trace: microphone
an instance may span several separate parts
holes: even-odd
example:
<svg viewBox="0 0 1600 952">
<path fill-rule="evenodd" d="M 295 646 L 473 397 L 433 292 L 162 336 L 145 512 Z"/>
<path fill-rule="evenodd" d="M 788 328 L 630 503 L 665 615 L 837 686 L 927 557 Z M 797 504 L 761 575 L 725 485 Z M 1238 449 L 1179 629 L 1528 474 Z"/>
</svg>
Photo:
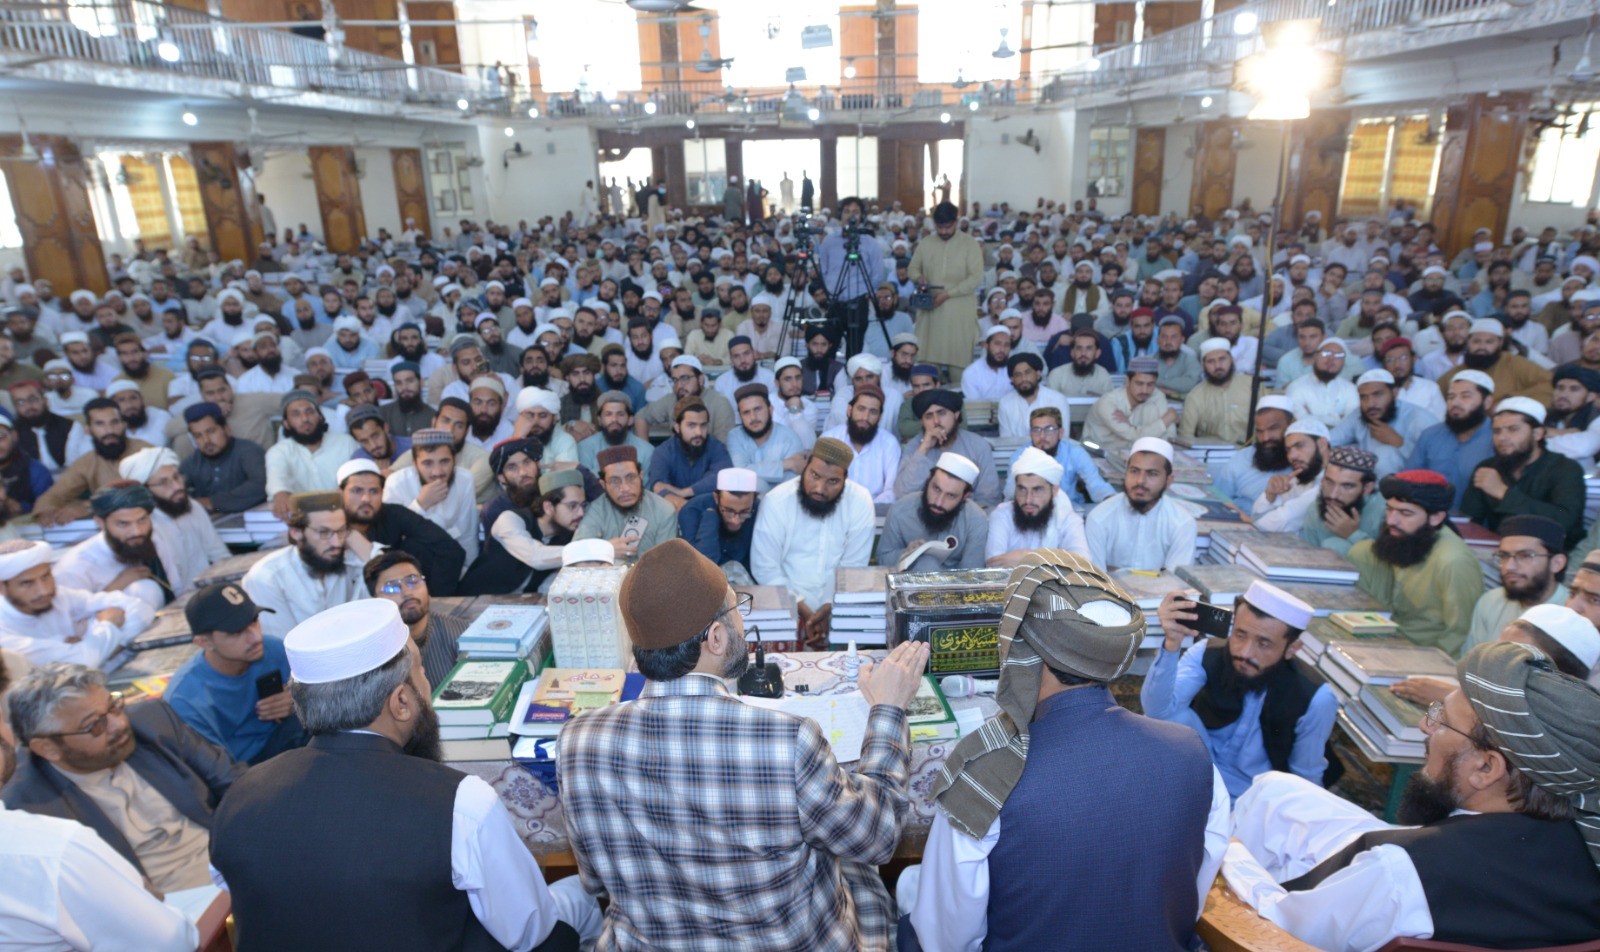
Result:
<svg viewBox="0 0 1600 952">
<path fill-rule="evenodd" d="M 994 696 L 997 689 L 997 680 L 974 678 L 968 675 L 951 675 L 940 679 L 940 686 L 947 698 L 962 698 L 980 695 Z"/>
</svg>

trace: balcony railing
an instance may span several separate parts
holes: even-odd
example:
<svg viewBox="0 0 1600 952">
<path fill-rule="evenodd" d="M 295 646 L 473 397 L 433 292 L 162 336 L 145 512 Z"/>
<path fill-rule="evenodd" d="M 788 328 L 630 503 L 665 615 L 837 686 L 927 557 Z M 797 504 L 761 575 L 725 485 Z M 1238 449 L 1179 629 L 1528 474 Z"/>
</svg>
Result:
<svg viewBox="0 0 1600 952">
<path fill-rule="evenodd" d="M 36 63 L 65 60 L 164 73 L 171 76 L 396 101 L 453 102 L 456 98 L 482 99 L 492 92 L 480 79 L 433 67 L 417 66 L 285 31 L 219 19 L 179 7 L 134 0 L 130 3 L 0 3 L 0 53 L 6 60 Z"/>
</svg>

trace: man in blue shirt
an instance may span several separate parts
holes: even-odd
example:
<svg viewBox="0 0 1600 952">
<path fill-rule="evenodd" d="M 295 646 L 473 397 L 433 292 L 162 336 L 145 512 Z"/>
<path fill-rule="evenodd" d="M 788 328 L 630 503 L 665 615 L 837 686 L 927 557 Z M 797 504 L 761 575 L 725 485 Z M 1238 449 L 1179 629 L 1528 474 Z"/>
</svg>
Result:
<svg viewBox="0 0 1600 952">
<path fill-rule="evenodd" d="M 1447 410 L 1444 422 L 1427 427 L 1418 438 L 1404 469 L 1429 469 L 1444 476 L 1456 488 L 1451 510 L 1459 511 L 1465 491 L 1472 483 L 1472 474 L 1478 464 L 1494 455 L 1492 432 L 1488 419 L 1493 402 L 1494 381 L 1484 372 L 1468 369 L 1457 372 L 1451 379 L 1446 395 Z"/>
<path fill-rule="evenodd" d="M 1088 503 L 1098 503 L 1118 492 L 1102 476 L 1088 452 L 1077 442 L 1066 435 L 1067 429 L 1060 410 L 1054 407 L 1037 407 L 1030 413 L 1029 428 L 1030 445 L 1055 459 L 1064 469 L 1060 484 L 1061 489 L 1079 510 L 1086 510 Z M 1008 499 L 1015 495 L 1015 478 L 1011 471 L 1027 446 L 1017 449 L 1009 463 L 1004 496 Z M 1084 489 L 1089 495 L 1086 503 Z"/>
<path fill-rule="evenodd" d="M 673 436 L 659 446 L 651 458 L 647 482 L 650 490 L 664 497 L 677 510 L 696 495 L 708 494 L 715 488 L 717 472 L 731 465 L 731 459 L 725 445 L 711 434 L 708 407 L 697 395 L 679 399 L 674 408 Z"/>
<path fill-rule="evenodd" d="M 256 764 L 307 741 L 286 688 L 291 674 L 281 639 L 263 635 L 257 615 L 270 609 L 257 607 L 241 586 L 231 582 L 212 585 L 196 593 L 185 608 L 186 619 L 201 653 L 190 658 L 171 676 L 163 697 L 186 723 L 209 740 L 225 748 L 235 760 Z"/>
<path fill-rule="evenodd" d="M 1256 776 L 1269 770 L 1288 771 L 1319 785 L 1337 778 L 1338 761 L 1328 756 L 1328 743 L 1338 711 L 1338 699 L 1327 685 L 1314 683 L 1292 665 L 1287 653 L 1313 616 L 1312 606 L 1263 580 L 1256 580 L 1233 607 L 1232 626 L 1224 643 L 1209 640 L 1191 626 L 1198 618 L 1194 593 L 1169 592 L 1158 609 L 1165 641 L 1140 690 L 1145 715 L 1190 726 L 1199 733 L 1233 798 L 1243 793 Z M 1180 653 L 1182 641 L 1195 635 L 1196 643 Z"/>
<path fill-rule="evenodd" d="M 1221 464 L 1209 464 L 1208 469 L 1213 478 L 1213 489 L 1245 512 L 1250 510 L 1256 497 L 1265 489 L 1272 476 L 1290 473 L 1286 443 L 1287 428 L 1296 420 L 1288 398 L 1278 394 L 1261 396 L 1258 402 L 1254 422 L 1253 444 L 1247 444 Z"/>
<path fill-rule="evenodd" d="M 680 535 L 701 553 L 721 567 L 729 577 L 730 584 L 755 584 L 750 572 L 750 552 L 759 501 L 757 473 L 748 469 L 729 467 L 720 471 L 716 478 L 716 491 L 693 498 L 680 510 L 678 518 Z"/>
</svg>

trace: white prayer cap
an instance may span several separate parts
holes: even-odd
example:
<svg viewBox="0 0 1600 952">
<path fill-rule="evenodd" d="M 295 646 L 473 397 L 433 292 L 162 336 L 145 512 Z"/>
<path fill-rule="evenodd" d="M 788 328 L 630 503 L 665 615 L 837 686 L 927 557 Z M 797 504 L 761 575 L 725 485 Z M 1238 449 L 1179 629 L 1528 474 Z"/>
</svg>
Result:
<svg viewBox="0 0 1600 952">
<path fill-rule="evenodd" d="M 1236 219 L 1240 217 L 1240 213 L 1234 209 L 1230 208 L 1225 210 L 1223 214 L 1225 218 L 1232 219 Z"/>
<path fill-rule="evenodd" d="M 1592 622 L 1566 606 L 1546 603 L 1534 606 L 1523 613 L 1517 620 L 1533 625 L 1570 652 L 1586 667 L 1593 668 L 1600 659 L 1600 633 Z"/>
<path fill-rule="evenodd" d="M 1296 629 L 1305 630 L 1314 614 L 1312 606 L 1266 581 L 1258 579 L 1252 583 L 1243 597 L 1253 608 Z"/>
<path fill-rule="evenodd" d="M 725 274 L 716 277 L 714 281 L 714 287 L 731 286 L 734 284 L 733 279 L 729 276 Z"/>
<path fill-rule="evenodd" d="M 1170 268 L 1159 272 L 1153 276 L 1158 280 L 1164 282 L 1170 280 L 1181 280 L 1185 277 L 1185 273 L 1178 269 Z"/>
<path fill-rule="evenodd" d="M 346 315 L 338 318 L 333 322 L 333 331 L 336 333 L 343 330 L 350 330 L 355 332 L 359 335 L 364 329 L 359 319 L 353 316 Z"/>
<path fill-rule="evenodd" d="M 560 414 L 560 401 L 558 396 L 549 390 L 537 387 L 525 387 L 519 393 L 516 399 L 516 409 L 519 414 L 535 408 L 541 408 L 552 414 Z"/>
<path fill-rule="evenodd" d="M 442 287 L 451 283 L 447 275 L 436 275 L 432 282 L 433 286 L 437 289 Z"/>
<path fill-rule="evenodd" d="M 554 333 L 558 335 L 562 333 L 559 327 L 551 323 L 539 323 L 533 330 L 532 335 L 535 341 L 538 340 L 548 333 Z"/>
<path fill-rule="evenodd" d="M 297 625 L 285 636 L 284 647 L 294 681 L 306 684 L 321 684 L 347 680 L 380 668 L 405 649 L 410 634 L 396 604 L 386 599 L 371 598 L 352 601 L 320 612 Z"/>
<path fill-rule="evenodd" d="M 656 347 L 657 354 L 668 349 L 684 350 L 684 346 L 680 338 L 674 335 L 665 338 L 657 342 Z"/>
<path fill-rule="evenodd" d="M 1289 264 L 1293 265 L 1299 263 L 1311 264 L 1311 259 L 1308 255 L 1302 254 L 1296 254 L 1289 259 Z"/>
<path fill-rule="evenodd" d="M 1496 388 L 1493 379 L 1483 372 L 1473 369 L 1465 369 L 1457 372 L 1451 379 L 1451 383 L 1463 381 L 1472 383 L 1492 394 Z"/>
<path fill-rule="evenodd" d="M 593 538 L 569 542 L 562 550 L 562 563 L 563 567 L 579 563 L 592 562 L 601 562 L 614 565 L 615 551 L 610 542 L 604 539 Z"/>
<path fill-rule="evenodd" d="M 1498 337 L 1504 337 L 1505 329 L 1503 323 L 1497 319 L 1484 317 L 1473 320 L 1470 327 L 1470 334 L 1486 333 Z"/>
<path fill-rule="evenodd" d="M 85 333 L 78 331 L 69 331 L 60 335 L 58 339 L 59 343 L 64 346 L 69 344 L 76 343 L 88 344 L 88 338 Z"/>
<path fill-rule="evenodd" d="M 1570 283 L 1574 283 L 1580 286 L 1586 286 L 1589 280 L 1578 274 L 1571 274 L 1562 280 L 1561 287 Z"/>
<path fill-rule="evenodd" d="M 304 353 L 304 358 L 308 360 L 315 356 L 319 356 L 331 358 L 331 353 L 323 347 L 318 346 L 309 348 Z"/>
<path fill-rule="evenodd" d="M 717 490 L 722 491 L 739 493 L 756 492 L 758 488 L 758 478 L 756 473 L 749 469 L 734 467 L 728 467 L 718 472 L 716 486 Z"/>
<path fill-rule="evenodd" d="M 446 296 L 452 293 L 461 293 L 463 289 L 458 284 L 452 283 L 446 283 L 443 287 L 438 290 L 441 297 Z"/>
<path fill-rule="evenodd" d="M 1002 324 L 995 324 L 986 330 L 983 336 L 984 340 L 1003 334 L 1009 337 L 1010 331 Z"/>
<path fill-rule="evenodd" d="M 372 459 L 351 459 L 341 465 L 336 472 L 335 485 L 342 488 L 345 481 L 353 475 L 364 473 L 368 473 L 382 477 L 380 469 Z"/>
<path fill-rule="evenodd" d="M 699 372 L 703 373 L 704 369 L 700 360 L 695 356 L 686 354 L 682 354 L 671 361 L 670 368 L 676 368 L 682 366 L 690 367 Z"/>
<path fill-rule="evenodd" d="M 1600 273 L 1600 261 L 1593 256 L 1587 255 L 1579 255 L 1574 258 L 1572 264 L 1574 268 L 1580 265 L 1587 267 L 1591 273 Z"/>
<path fill-rule="evenodd" d="M 118 465 L 118 471 L 121 478 L 145 484 L 161 467 L 168 465 L 178 466 L 180 461 L 176 453 L 171 449 L 164 447 L 148 447 L 123 458 Z"/>
<path fill-rule="evenodd" d="M 394 269 L 386 264 L 378 267 L 374 273 L 377 275 L 382 275 L 386 273 L 391 276 L 395 275 Z"/>
<path fill-rule="evenodd" d="M 1497 402 L 1493 408 L 1493 414 L 1497 416 L 1502 413 L 1515 412 L 1523 414 L 1533 419 L 1538 425 L 1542 425 L 1546 418 L 1546 408 L 1541 404 L 1530 398 L 1522 396 L 1511 396 Z"/>
<path fill-rule="evenodd" d="M 660 303 L 662 299 L 657 291 L 651 290 L 646 290 L 640 297 L 641 302 L 645 300 L 654 300 Z"/>
<path fill-rule="evenodd" d="M 92 304 L 97 302 L 97 298 L 93 292 L 84 289 L 80 289 L 72 292 L 69 296 L 69 300 L 75 303 L 80 300 L 86 300 Z"/>
<path fill-rule="evenodd" d="M 1044 479 L 1053 486 L 1059 487 L 1064 474 L 1064 467 L 1050 455 L 1032 446 L 1027 446 L 1011 466 L 1011 474 L 1016 475 L 1035 475 Z"/>
<path fill-rule="evenodd" d="M 775 314 L 781 312 L 782 308 L 781 298 L 766 292 L 757 295 L 751 300 L 750 305 L 752 309 L 757 306 L 765 305 Z"/>
<path fill-rule="evenodd" d="M 124 378 L 113 381 L 107 388 L 104 395 L 110 397 L 118 393 L 127 392 L 140 392 L 140 389 L 134 381 Z"/>
<path fill-rule="evenodd" d="M 562 306 L 554 307 L 547 311 L 546 318 L 546 322 L 553 323 L 559 319 L 571 320 L 573 315 L 572 311 Z"/>
<path fill-rule="evenodd" d="M 584 300 L 580 306 L 588 308 L 598 311 L 602 310 L 611 311 L 611 306 L 604 300 L 596 296 Z"/>
<path fill-rule="evenodd" d="M 541 280 L 539 285 L 540 287 L 559 286 L 560 282 L 556 279 L 552 277 L 546 277 Z"/>
<path fill-rule="evenodd" d="M 1356 382 L 1358 388 L 1368 384 L 1382 384 L 1393 386 L 1395 381 L 1391 373 L 1383 369 L 1379 368 L 1367 371 L 1359 376 Z"/>
<path fill-rule="evenodd" d="M 1288 427 L 1285 435 L 1303 434 L 1316 438 L 1327 440 L 1331 439 L 1331 434 L 1326 425 L 1317 419 L 1308 417 L 1297 421 Z"/>
<path fill-rule="evenodd" d="M 804 368 L 799 359 L 792 356 L 785 356 L 777 360 L 773 367 L 774 376 L 780 375 L 786 369 L 790 367 Z"/>
<path fill-rule="evenodd" d="M 48 374 L 55 369 L 64 373 L 72 373 L 73 368 L 67 360 L 60 358 L 55 358 L 46 362 L 41 369 Z"/>
<path fill-rule="evenodd" d="M 1174 448 L 1167 440 L 1155 437 L 1142 437 L 1134 442 L 1130 450 L 1130 456 L 1142 452 L 1153 453 L 1162 457 L 1170 463 L 1174 460 Z"/>
<path fill-rule="evenodd" d="M 940 469 L 968 484 L 968 486 L 975 486 L 979 473 L 977 464 L 965 456 L 947 450 L 941 454 L 934 468 Z"/>
<path fill-rule="evenodd" d="M 1230 343 L 1226 339 L 1219 337 L 1211 337 L 1200 344 L 1199 349 L 1199 355 L 1203 357 L 1215 351 L 1231 351 Z"/>
<path fill-rule="evenodd" d="M 1074 265 L 1074 271 L 1080 270 L 1080 269 L 1092 271 L 1093 269 L 1093 263 L 1088 260 L 1081 260 Z"/>
<path fill-rule="evenodd" d="M 850 358 L 846 365 L 847 374 L 852 377 L 860 369 L 876 375 L 881 375 L 883 368 L 882 361 L 872 354 L 867 352 L 862 352 Z"/>
<path fill-rule="evenodd" d="M 1470 322 L 1474 320 L 1471 314 L 1464 310 L 1458 308 L 1447 311 L 1441 318 L 1441 324 L 1455 318 L 1459 318 L 1467 320 Z"/>
<path fill-rule="evenodd" d="M 8 581 L 37 566 L 51 563 L 53 553 L 50 544 L 41 540 L 12 539 L 0 545 L 0 582 Z"/>
<path fill-rule="evenodd" d="M 1448 276 L 1447 270 L 1441 266 L 1435 265 L 1424 269 L 1422 273 L 1423 278 L 1433 275 Z"/>
<path fill-rule="evenodd" d="M 1278 410 L 1294 416 L 1293 404 L 1286 396 L 1278 394 L 1269 394 L 1261 397 L 1258 402 L 1256 410 L 1257 413 L 1268 410 Z"/>
<path fill-rule="evenodd" d="M 1473 248 L 1473 252 L 1489 252 L 1493 250 L 1493 243 L 1486 241 L 1474 243 Z"/>
<path fill-rule="evenodd" d="M 503 291 L 505 288 L 504 283 L 497 280 L 489 280 L 484 286 L 484 290 L 486 291 L 491 288 L 498 288 Z"/>
<path fill-rule="evenodd" d="M 1249 237 L 1242 235 L 1238 235 L 1231 239 L 1229 243 L 1229 247 L 1238 246 L 1250 247 L 1251 243 Z"/>
<path fill-rule="evenodd" d="M 513 310 L 524 308 L 532 309 L 534 306 L 530 299 L 523 297 L 519 297 L 512 302 L 512 306 Z"/>
</svg>

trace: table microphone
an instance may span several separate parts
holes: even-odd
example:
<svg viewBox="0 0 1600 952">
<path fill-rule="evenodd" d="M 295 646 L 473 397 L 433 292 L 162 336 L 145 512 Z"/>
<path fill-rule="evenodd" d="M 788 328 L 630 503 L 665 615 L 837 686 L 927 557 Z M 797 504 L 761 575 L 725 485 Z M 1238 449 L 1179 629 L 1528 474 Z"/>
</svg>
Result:
<svg viewBox="0 0 1600 952">
<path fill-rule="evenodd" d="M 982 695 L 994 696 L 997 689 L 998 680 L 986 679 L 977 679 L 967 675 L 951 675 L 940 679 L 940 686 L 947 698 L 961 698 Z"/>
<path fill-rule="evenodd" d="M 748 696 L 771 698 L 781 698 L 785 692 L 780 667 L 776 661 L 766 661 L 758 626 L 752 626 L 748 629 L 756 638 L 755 660 L 739 678 L 739 693 Z"/>
</svg>

